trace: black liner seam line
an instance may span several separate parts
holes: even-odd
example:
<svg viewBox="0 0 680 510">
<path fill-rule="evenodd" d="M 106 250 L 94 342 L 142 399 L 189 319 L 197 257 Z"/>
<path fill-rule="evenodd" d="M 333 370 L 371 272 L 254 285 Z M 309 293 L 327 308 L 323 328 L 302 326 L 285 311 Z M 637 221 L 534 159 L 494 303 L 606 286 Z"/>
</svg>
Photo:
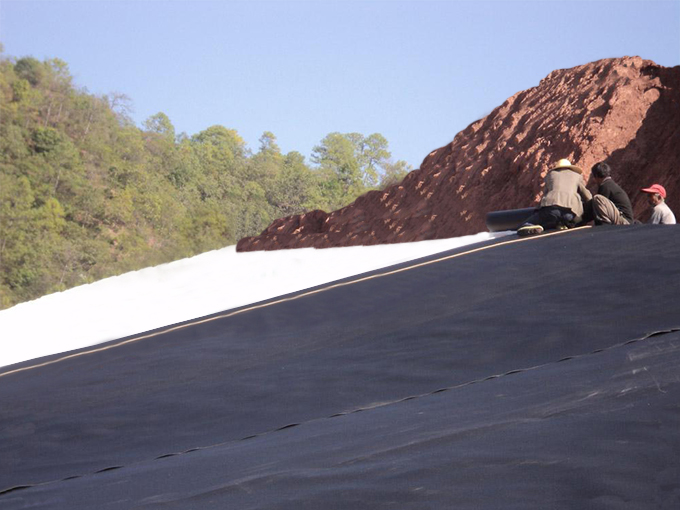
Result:
<svg viewBox="0 0 680 510">
<path fill-rule="evenodd" d="M 431 391 L 423 394 L 413 395 L 367 407 L 359 408 L 350 411 L 335 413 L 329 416 L 311 419 L 304 422 L 288 424 L 274 429 L 236 439 L 210 445 L 190 448 L 184 451 L 164 454 L 155 457 L 151 460 L 158 460 L 187 454 L 192 452 L 206 450 L 256 438 L 292 428 L 324 420 L 346 416 L 357 413 L 380 408 L 412 400 L 418 399 L 484 382 L 501 378 L 520 373 L 531 371 L 567 361 L 575 360 L 613 350 L 631 344 L 644 341 L 650 338 L 680 331 L 680 326 L 662 330 L 654 331 L 643 336 L 617 343 L 605 348 L 600 348 L 587 353 L 564 357 L 558 360 L 537 365 L 508 371 L 500 374 L 496 374 Z M 125 466 L 112 466 L 99 469 L 90 473 L 68 476 L 64 478 L 32 484 L 19 485 L 0 490 L 0 497 L 4 495 L 15 491 L 48 485 L 120 469 L 150 461 L 148 460 L 139 460 Z"/>
<path fill-rule="evenodd" d="M 46 366 L 77 357 L 104 351 L 139 341 L 213 321 L 231 317 L 236 315 L 313 295 L 333 289 L 387 276 L 471 254 L 506 245 L 563 234 L 593 227 L 585 226 L 572 229 L 552 232 L 538 236 L 513 239 L 476 248 L 401 268 L 360 278 L 346 282 L 332 284 L 316 290 L 304 291 L 297 295 L 247 307 L 231 312 L 174 326 L 164 330 L 131 338 L 118 343 L 106 346 L 68 355 L 49 361 L 0 373 L 0 378 L 13 374 Z"/>
<path fill-rule="evenodd" d="M 58 363 L 65 360 L 108 350 L 142 340 L 159 336 L 202 324 L 231 317 L 244 313 L 313 295 L 333 289 L 384 277 L 437 263 L 505 245 L 563 234 L 570 232 L 591 228 L 589 225 L 566 230 L 559 230 L 538 236 L 530 237 L 522 237 L 487 245 L 435 259 L 388 271 L 360 278 L 347 282 L 335 283 L 315 290 L 303 291 L 297 295 L 243 308 L 239 310 L 189 322 L 151 333 L 134 337 L 118 343 L 65 356 L 49 361 L 0 373 L 0 378 L 13 374 Z"/>
</svg>

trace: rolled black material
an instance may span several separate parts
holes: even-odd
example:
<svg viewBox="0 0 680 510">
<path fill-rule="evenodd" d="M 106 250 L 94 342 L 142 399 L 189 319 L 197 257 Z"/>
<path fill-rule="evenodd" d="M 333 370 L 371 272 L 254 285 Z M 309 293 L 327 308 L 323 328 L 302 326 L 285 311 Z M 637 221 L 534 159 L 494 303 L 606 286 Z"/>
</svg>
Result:
<svg viewBox="0 0 680 510">
<path fill-rule="evenodd" d="M 511 230 L 517 230 L 536 210 L 536 208 L 525 208 L 521 209 L 494 211 L 487 213 L 486 220 L 486 224 L 489 232 L 497 232 Z"/>
</svg>

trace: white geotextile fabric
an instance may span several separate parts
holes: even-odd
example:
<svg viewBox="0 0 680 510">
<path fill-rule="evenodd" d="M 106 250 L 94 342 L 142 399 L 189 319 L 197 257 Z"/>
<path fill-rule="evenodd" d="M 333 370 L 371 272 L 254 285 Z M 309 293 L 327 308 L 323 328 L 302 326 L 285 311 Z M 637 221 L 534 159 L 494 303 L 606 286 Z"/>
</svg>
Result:
<svg viewBox="0 0 680 510">
<path fill-rule="evenodd" d="M 0 367 L 52 354 L 64 352 L 131 335 L 276 297 L 340 279 L 452 249 L 507 235 L 509 232 L 485 233 L 456 238 L 396 244 L 322 249 L 305 248 L 301 249 L 237 253 L 233 246 L 177 261 L 121 275 L 53 294 L 0 311 Z"/>
</svg>

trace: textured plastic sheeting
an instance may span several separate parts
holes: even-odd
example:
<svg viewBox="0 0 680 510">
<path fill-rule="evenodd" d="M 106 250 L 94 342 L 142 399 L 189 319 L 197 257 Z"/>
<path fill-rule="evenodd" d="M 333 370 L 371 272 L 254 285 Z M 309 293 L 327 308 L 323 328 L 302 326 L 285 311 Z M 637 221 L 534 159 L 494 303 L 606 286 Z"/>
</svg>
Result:
<svg viewBox="0 0 680 510">
<path fill-rule="evenodd" d="M 510 230 L 517 230 L 536 210 L 536 208 L 522 208 L 524 209 L 519 209 L 496 211 L 489 212 L 486 216 L 486 225 L 489 232 L 498 232 Z"/>
<path fill-rule="evenodd" d="M 441 260 L 395 273 L 329 289 L 90 354 L 1 377 L 0 450 L 0 508 L 18 508 L 184 508 L 677 508 L 680 501 L 680 348 L 678 291 L 680 228 L 642 226 L 586 229 L 494 244 L 488 248 Z"/>
</svg>

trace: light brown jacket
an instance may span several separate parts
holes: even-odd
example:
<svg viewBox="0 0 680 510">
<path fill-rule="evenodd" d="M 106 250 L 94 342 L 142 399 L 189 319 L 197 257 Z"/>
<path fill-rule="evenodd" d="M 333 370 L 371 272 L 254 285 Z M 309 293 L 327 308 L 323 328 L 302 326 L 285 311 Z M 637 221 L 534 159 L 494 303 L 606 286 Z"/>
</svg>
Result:
<svg viewBox="0 0 680 510">
<path fill-rule="evenodd" d="M 568 208 L 574 213 L 576 217 L 575 222 L 580 221 L 584 211 L 583 204 L 592 198 L 592 194 L 585 186 L 582 174 L 573 169 L 565 168 L 551 170 L 545 177 L 545 190 L 544 195 L 541 201 L 541 207 L 552 206 L 558 206 Z"/>
</svg>

